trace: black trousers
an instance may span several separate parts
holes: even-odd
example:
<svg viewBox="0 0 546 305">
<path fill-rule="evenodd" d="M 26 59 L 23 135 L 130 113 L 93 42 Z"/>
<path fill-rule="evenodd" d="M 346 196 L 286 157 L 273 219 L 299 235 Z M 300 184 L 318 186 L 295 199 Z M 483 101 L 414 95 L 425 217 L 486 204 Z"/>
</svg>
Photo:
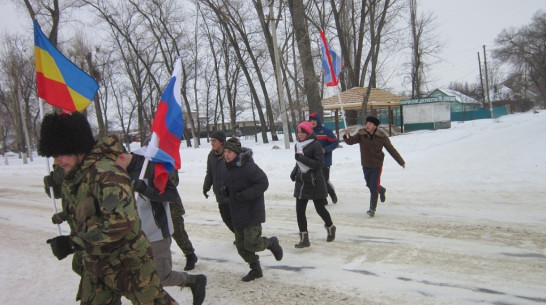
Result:
<svg viewBox="0 0 546 305">
<path fill-rule="evenodd" d="M 304 199 L 296 199 L 296 209 L 298 226 L 300 232 L 308 232 L 307 228 L 306 209 L 308 200 Z M 316 211 L 321 218 L 324 222 L 326 227 L 330 227 L 333 223 L 330 215 L 326 207 L 327 202 L 325 197 L 320 199 L 314 199 L 313 201 Z"/>
</svg>

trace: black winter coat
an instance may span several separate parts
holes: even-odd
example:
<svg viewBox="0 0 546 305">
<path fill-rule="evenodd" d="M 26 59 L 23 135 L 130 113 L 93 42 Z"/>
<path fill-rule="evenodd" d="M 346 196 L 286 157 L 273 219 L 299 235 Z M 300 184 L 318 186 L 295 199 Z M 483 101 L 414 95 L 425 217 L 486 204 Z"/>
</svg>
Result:
<svg viewBox="0 0 546 305">
<path fill-rule="evenodd" d="M 265 222 L 265 208 L 264 193 L 267 189 L 269 185 L 267 175 L 255 163 L 252 157 L 252 150 L 247 148 L 242 148 L 242 152 L 231 162 L 226 162 L 226 166 L 227 170 L 224 182 L 226 186 L 226 191 L 229 198 L 229 204 L 234 228 L 241 228 L 253 225 L 259 225 Z"/>
<path fill-rule="evenodd" d="M 295 182 L 294 197 L 307 200 L 327 198 L 327 191 L 326 182 L 323 175 L 322 170 L 324 156 L 321 143 L 316 138 L 315 134 L 313 133 L 306 139 L 314 139 L 314 141 L 303 148 L 303 155 L 296 155 L 297 159 L 295 160 L 301 162 L 311 168 L 305 173 L 302 172 L 297 163 L 291 173 L 290 177 Z"/>
<path fill-rule="evenodd" d="M 228 204 L 230 199 L 221 192 L 221 188 L 225 185 L 224 180 L 226 169 L 225 161 L 222 153 L 218 153 L 212 149 L 207 158 L 207 168 L 203 186 L 203 191 L 208 192 L 212 186 L 216 199 L 219 204 Z"/>
</svg>

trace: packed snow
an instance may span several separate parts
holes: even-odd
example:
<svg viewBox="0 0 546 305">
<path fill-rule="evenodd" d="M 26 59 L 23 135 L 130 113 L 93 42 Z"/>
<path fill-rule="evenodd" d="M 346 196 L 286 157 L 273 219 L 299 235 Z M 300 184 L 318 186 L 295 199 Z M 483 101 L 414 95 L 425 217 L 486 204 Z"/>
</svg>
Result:
<svg viewBox="0 0 546 305">
<path fill-rule="evenodd" d="M 344 143 L 334 152 L 331 178 L 340 201 L 327 207 L 337 228 L 335 242 L 326 243 L 326 231 L 311 203 L 307 210 L 311 247 L 304 249 L 293 248 L 299 240 L 292 183 L 288 175 L 295 164 L 293 148 L 286 150 L 283 140 L 267 144 L 255 143 L 253 138 L 241 138 L 243 145 L 253 150 L 255 161 L 268 175 L 270 186 L 266 193 L 267 222 L 263 224 L 263 236 L 278 236 L 284 251 L 284 259 L 278 263 L 268 250 L 260 253 L 264 277 L 247 283 L 240 280 L 250 269 L 239 256 L 233 244 L 234 237 L 221 220 L 214 197 L 205 198 L 201 192 L 210 145 L 204 139 L 200 149 L 181 147 L 182 164 L 179 189 L 186 211 L 185 224 L 199 260 L 193 272 L 208 275 L 207 295 L 204 304 L 226 305 L 267 304 L 546 304 L 546 111 L 542 110 L 462 123 L 453 122 L 450 129 L 413 132 L 391 137 L 391 141 L 406 161 L 406 168 L 402 169 L 386 152 L 381 182 L 387 189 L 386 203 L 379 203 L 375 218 L 369 218 L 365 212 L 368 208 L 369 192 L 365 185 L 360 164 L 358 145 L 349 146 Z M 39 157 L 25 165 L 15 156 L 0 161 L 0 282 L 0 304 L 74 304 L 79 279 L 71 269 L 71 256 L 58 262 L 45 241 L 57 234 L 57 227 L 51 223 L 53 204 L 43 191 L 42 177 L 47 173 L 46 159 Z M 181 304 L 191 304 L 191 294 L 188 288 L 167 287 L 167 291 Z M 181 250 L 173 242 L 174 269 L 181 271 L 186 261 Z M 69 234 L 69 226 L 62 224 L 62 234 Z"/>
</svg>

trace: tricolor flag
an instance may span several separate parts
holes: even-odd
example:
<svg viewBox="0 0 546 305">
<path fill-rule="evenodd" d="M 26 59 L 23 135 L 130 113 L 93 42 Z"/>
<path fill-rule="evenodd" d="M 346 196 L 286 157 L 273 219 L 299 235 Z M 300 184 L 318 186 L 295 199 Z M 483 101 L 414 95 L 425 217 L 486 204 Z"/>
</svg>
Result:
<svg viewBox="0 0 546 305">
<path fill-rule="evenodd" d="M 34 18 L 34 33 L 35 53 L 36 77 L 38 96 L 43 99 L 48 103 L 69 112 L 80 111 L 85 109 L 92 101 L 99 87 L 97 82 L 89 75 L 79 68 L 55 48 L 47 38 L 42 31 L 36 20 Z"/>
<path fill-rule="evenodd" d="M 338 76 L 342 69 L 342 61 L 340 56 L 335 52 L 329 49 L 325 36 L 323 31 L 320 31 L 321 39 L 322 43 L 321 47 L 322 53 L 322 65 L 324 77 L 324 81 L 328 87 L 331 86 L 337 86 L 339 82 Z"/>
<path fill-rule="evenodd" d="M 181 60 L 179 57 L 175 63 L 171 79 L 162 94 L 158 106 L 151 128 L 152 134 L 151 139 L 146 150 L 145 157 L 156 162 L 155 169 L 154 185 L 163 194 L 167 183 L 169 173 L 180 168 L 180 154 L 179 149 L 183 132 L 184 125 L 181 98 Z"/>
</svg>

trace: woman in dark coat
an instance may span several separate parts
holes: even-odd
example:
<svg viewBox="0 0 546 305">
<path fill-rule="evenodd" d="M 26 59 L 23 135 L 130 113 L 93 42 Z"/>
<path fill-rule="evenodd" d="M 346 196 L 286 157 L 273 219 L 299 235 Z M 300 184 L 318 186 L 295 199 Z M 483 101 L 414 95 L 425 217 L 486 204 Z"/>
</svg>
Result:
<svg viewBox="0 0 546 305">
<path fill-rule="evenodd" d="M 327 242 L 332 242 L 335 238 L 335 234 L 336 228 L 333 224 L 331 217 L 325 206 L 327 205 L 327 186 L 322 171 L 323 160 L 324 156 L 321 145 L 317 140 L 312 128 L 311 123 L 304 121 L 298 125 L 297 132 L 297 140 L 295 148 L 296 152 L 295 156 L 296 164 L 290 176 L 293 182 L 295 181 L 294 197 L 296 197 L 296 209 L 298 225 L 300 233 L 300 242 L 294 245 L 298 248 L 310 247 L 307 227 L 306 210 L 308 200 L 313 200 L 315 209 L 324 222 L 327 233 Z"/>
<path fill-rule="evenodd" d="M 254 163 L 252 150 L 241 147 L 240 141 L 235 138 L 230 138 L 224 144 L 224 156 L 226 164 L 226 171 L 224 179 L 225 186 L 222 191 L 224 196 L 229 197 L 229 204 L 235 236 L 235 243 L 239 254 L 249 265 L 251 269 L 247 275 L 241 279 L 247 282 L 263 276 L 257 252 L 269 249 L 278 262 L 283 258 L 283 250 L 279 243 L 278 238 L 274 236 L 269 238 L 262 236 L 262 228 L 261 224 L 265 222 L 265 212 L 264 193 L 269 185 L 266 174 Z"/>
</svg>

